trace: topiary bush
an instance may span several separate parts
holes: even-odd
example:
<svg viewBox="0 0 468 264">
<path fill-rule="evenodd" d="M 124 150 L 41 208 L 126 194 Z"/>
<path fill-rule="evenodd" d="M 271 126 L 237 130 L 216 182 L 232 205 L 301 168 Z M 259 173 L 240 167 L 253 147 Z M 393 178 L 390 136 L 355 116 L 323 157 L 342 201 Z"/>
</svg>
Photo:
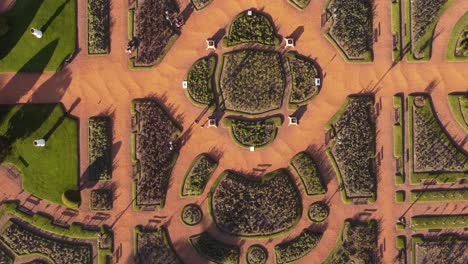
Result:
<svg viewBox="0 0 468 264">
<path fill-rule="evenodd" d="M 267 262 L 268 256 L 268 251 L 262 246 L 258 244 L 249 247 L 246 254 L 246 260 L 247 264 L 264 264 Z"/>
<path fill-rule="evenodd" d="M 299 235 L 291 240 L 281 243 L 275 246 L 276 263 L 279 264 L 285 263 L 289 263 L 300 259 L 307 255 L 318 243 L 321 239 L 323 234 L 321 233 L 317 233 L 307 229 L 304 229 Z"/>
<path fill-rule="evenodd" d="M 7 22 L 7 19 L 4 17 L 0 15 L 0 37 L 1 37 L 7 34 L 9 30 L 9 26 Z"/>
<path fill-rule="evenodd" d="M 197 105 L 214 105 L 214 93 L 212 85 L 213 81 L 213 77 L 216 65 L 216 55 L 210 55 L 200 59 L 193 64 L 189 71 L 187 75 L 188 88 L 187 89 L 188 94 L 193 102 Z"/>
<path fill-rule="evenodd" d="M 66 207 L 74 209 L 79 207 L 81 202 L 80 192 L 77 190 L 68 190 L 63 193 L 61 198 L 63 203 Z"/>
<path fill-rule="evenodd" d="M 194 204 L 189 204 L 185 206 L 184 206 L 181 213 L 181 219 L 184 224 L 191 226 L 199 224 L 202 220 L 203 218 L 203 214 L 201 209 L 198 205 Z"/>
<path fill-rule="evenodd" d="M 309 219 L 313 222 L 322 222 L 326 220 L 329 214 L 329 208 L 325 203 L 321 202 L 316 202 L 311 204 L 308 211 L 308 215 Z"/>
</svg>

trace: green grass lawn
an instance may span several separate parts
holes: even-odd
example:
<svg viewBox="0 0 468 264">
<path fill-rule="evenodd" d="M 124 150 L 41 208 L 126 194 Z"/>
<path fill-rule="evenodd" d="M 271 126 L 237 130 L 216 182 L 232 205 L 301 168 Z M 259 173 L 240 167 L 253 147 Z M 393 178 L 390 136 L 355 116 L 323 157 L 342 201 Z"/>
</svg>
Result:
<svg viewBox="0 0 468 264">
<path fill-rule="evenodd" d="M 447 49 L 447 59 L 453 61 L 464 60 L 468 60 L 468 55 L 466 56 L 457 56 L 455 53 L 456 49 L 459 44 L 459 42 L 462 38 L 463 34 L 466 34 L 468 25 L 468 12 L 466 12 L 460 19 L 456 24 L 453 29 L 450 36 Z"/>
<path fill-rule="evenodd" d="M 465 131 L 468 131 L 468 93 L 451 93 L 453 94 L 449 94 L 448 99 L 450 109 L 452 113 L 452 114 L 461 127 L 463 127 Z"/>
<path fill-rule="evenodd" d="M 62 205 L 61 194 L 67 190 L 78 190 L 78 125 L 76 120 L 66 117 L 62 104 L 18 104 L 20 105 L 8 106 L 4 105 L 0 106 L 0 136 L 7 138 L 12 145 L 11 150 L 3 162 L 13 164 L 22 172 L 22 184 L 24 190 L 36 196 Z M 33 139 L 46 139 L 46 147 L 33 147 Z"/>
<path fill-rule="evenodd" d="M 405 201 L 405 191 L 403 190 L 399 190 L 401 191 L 396 191 L 395 196 L 395 200 L 397 203 L 401 203 Z"/>
<path fill-rule="evenodd" d="M 411 224 L 413 227 L 413 229 L 419 230 L 424 229 L 461 228 L 468 227 L 468 215 L 464 214 L 465 215 L 420 215 L 411 217 Z"/>
<path fill-rule="evenodd" d="M 398 39 L 397 42 L 396 48 L 392 52 L 392 57 L 394 62 L 399 62 L 401 59 L 402 40 L 401 39 L 402 34 L 400 32 L 401 24 L 400 1 L 398 1 L 391 4 L 391 24 L 392 34 L 396 34 Z"/>
<path fill-rule="evenodd" d="M 417 200 L 417 202 L 433 202 L 456 201 L 464 201 L 468 200 L 468 190 L 464 189 L 438 189 L 434 190 L 411 190 L 411 201 L 413 202 Z"/>
<path fill-rule="evenodd" d="M 16 0 L 14 7 L 4 15 L 7 19 L 10 29 L 6 36 L 0 37 L 0 72 L 32 72 L 57 71 L 65 58 L 74 52 L 76 47 L 76 0 Z M 31 27 L 42 30 L 44 34 L 42 39 L 35 38 L 30 32 Z"/>
</svg>

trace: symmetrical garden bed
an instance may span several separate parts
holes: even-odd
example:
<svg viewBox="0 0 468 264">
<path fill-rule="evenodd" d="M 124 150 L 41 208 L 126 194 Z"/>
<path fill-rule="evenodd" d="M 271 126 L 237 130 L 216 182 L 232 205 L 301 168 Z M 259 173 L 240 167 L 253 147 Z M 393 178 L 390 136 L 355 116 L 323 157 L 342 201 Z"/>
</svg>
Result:
<svg viewBox="0 0 468 264">
<path fill-rule="evenodd" d="M 237 246 L 229 245 L 217 240 L 208 233 L 206 232 L 196 235 L 190 237 L 189 240 L 193 248 L 202 256 L 210 261 L 217 263 L 232 264 L 238 264 L 240 257 L 240 250 Z"/>
<path fill-rule="evenodd" d="M 259 114 L 280 108 L 282 104 L 282 99 L 284 94 L 286 82 L 281 60 L 281 57 L 279 53 L 272 51 L 250 49 L 231 52 L 223 55 L 223 67 L 220 80 L 220 90 L 222 98 L 222 103 L 227 110 L 249 114 Z"/>
<path fill-rule="evenodd" d="M 228 34 L 223 41 L 224 45 L 229 47 L 247 43 L 257 43 L 272 46 L 276 46 L 280 44 L 281 40 L 278 35 L 277 37 L 275 26 L 269 17 L 263 13 L 253 10 L 245 11 L 238 15 L 233 21 L 230 26 Z"/>
<path fill-rule="evenodd" d="M 462 264 L 466 263 L 468 256 L 468 252 L 466 249 L 468 246 L 468 240 L 464 237 L 453 235 L 439 235 L 441 236 L 431 238 L 427 237 L 415 236 L 412 237 L 412 263 L 417 264 L 436 264 L 441 263 Z"/>
<path fill-rule="evenodd" d="M 209 5 L 214 0 L 191 0 L 191 1 L 194 6 L 196 10 L 200 10 L 203 9 Z"/>
<path fill-rule="evenodd" d="M 88 14 L 87 13 L 88 21 L 88 54 L 104 54 L 109 53 L 110 47 L 110 31 L 109 27 L 110 21 L 109 16 L 110 8 L 110 4 L 109 0 L 88 0 L 88 4 L 87 8 Z"/>
<path fill-rule="evenodd" d="M 308 254 L 318 243 L 322 237 L 322 233 L 317 233 L 307 229 L 304 229 L 298 236 L 288 241 L 282 243 L 275 246 L 275 250 L 276 262 L 278 264 L 286 263 L 290 263 L 298 260 L 302 258 Z"/>
<path fill-rule="evenodd" d="M 277 134 L 278 128 L 282 123 L 282 117 L 273 117 L 262 119 L 254 120 L 241 118 L 229 117 L 223 120 L 223 126 L 230 129 L 230 134 L 234 142 L 235 142 L 243 147 L 247 147 L 247 148 L 252 146 L 256 148 L 263 147 L 273 142 Z"/>
<path fill-rule="evenodd" d="M 98 116 L 89 118 L 89 142 L 88 146 L 89 158 L 89 171 L 88 171 L 90 180 L 94 181 L 101 180 L 109 180 L 112 176 L 112 131 L 110 118 L 106 116 Z"/>
<path fill-rule="evenodd" d="M 310 1 L 311 0 L 288 0 L 289 3 L 300 10 L 303 10 L 304 9 L 309 5 Z"/>
<path fill-rule="evenodd" d="M 214 172 L 218 165 L 217 161 L 213 159 L 210 155 L 206 153 L 202 153 L 195 158 L 192 162 L 184 177 L 184 181 L 182 187 L 181 195 L 185 197 L 186 196 L 196 196 L 201 195 L 204 191 L 207 183 L 211 176 Z"/>
<path fill-rule="evenodd" d="M 349 263 L 351 262 L 356 263 L 379 263 L 377 250 L 378 248 L 377 242 L 378 230 L 377 222 L 373 220 L 361 222 L 362 221 L 347 220 L 344 224 L 342 231 L 336 246 L 332 253 L 327 258 L 324 263 L 334 264 Z"/>
<path fill-rule="evenodd" d="M 452 215 L 419 215 L 411 217 L 411 224 L 412 228 L 417 229 L 431 229 L 452 228 L 461 228 L 468 227 L 468 214 L 464 214 L 460 215 L 450 214 Z"/>
<path fill-rule="evenodd" d="M 184 224 L 191 226 L 199 224 L 202 220 L 203 218 L 203 214 L 201 209 L 198 205 L 194 204 L 189 204 L 185 206 L 184 206 L 181 213 L 181 219 Z"/>
<path fill-rule="evenodd" d="M 435 179 L 439 182 L 449 181 L 453 182 L 460 178 L 466 178 L 468 169 L 468 157 L 464 151 L 458 148 L 442 127 L 434 112 L 430 96 L 425 95 L 412 95 L 408 97 L 409 125 L 410 163 L 411 183 L 418 183 L 425 179 Z"/>
<path fill-rule="evenodd" d="M 453 201 L 468 201 L 468 190 L 466 189 L 425 189 L 421 190 L 411 190 L 411 201 L 424 202 L 430 202 Z"/>
<path fill-rule="evenodd" d="M 300 194 L 295 185 L 293 180 L 286 170 L 278 170 L 265 175 L 261 180 L 255 179 L 250 179 L 232 171 L 225 171 L 213 186 L 211 191 L 210 202 L 210 206 L 214 221 L 219 229 L 229 234 L 237 236 L 253 237 L 263 237 L 284 232 L 294 227 L 297 223 L 302 213 L 302 203 Z"/>
<path fill-rule="evenodd" d="M 111 190 L 105 189 L 97 189 L 91 191 L 90 208 L 91 210 L 96 211 L 107 211 L 112 209 L 113 205 L 113 193 Z"/>
<path fill-rule="evenodd" d="M 323 202 L 315 202 L 311 204 L 308 210 L 308 215 L 309 219 L 313 222 L 322 222 L 326 220 L 329 214 L 329 207 Z"/>
<path fill-rule="evenodd" d="M 268 258 L 268 252 L 263 246 L 256 244 L 258 245 L 253 245 L 248 248 L 246 255 L 246 260 L 247 264 L 264 264 L 267 262 Z"/>
<path fill-rule="evenodd" d="M 187 93 L 192 102 L 196 105 L 209 106 L 214 105 L 214 90 L 213 86 L 214 80 L 214 73 L 216 66 L 217 57 L 214 55 L 210 55 L 200 59 L 195 62 L 190 69 L 187 75 L 187 85 L 188 83 Z"/>
<path fill-rule="evenodd" d="M 336 165 L 337 173 L 344 187 L 346 198 L 375 198 L 376 192 L 376 176 L 374 160 L 376 144 L 375 137 L 375 126 L 373 114 L 373 104 L 374 100 L 372 96 L 359 95 L 349 97 L 341 108 L 329 122 L 327 126 L 333 135 L 332 145 L 329 151 L 329 156 Z"/>
<path fill-rule="evenodd" d="M 448 45 L 447 52 L 447 59 L 452 60 L 468 60 L 468 12 L 466 12 L 460 19 L 454 27 L 451 34 Z"/>
<path fill-rule="evenodd" d="M 165 198 L 170 177 L 178 155 L 177 149 L 174 149 L 174 142 L 180 132 L 178 125 L 164 109 L 153 100 L 149 99 L 143 99 L 139 100 L 134 100 L 132 109 L 137 122 L 136 134 L 134 134 L 133 157 L 136 162 L 136 166 L 139 171 L 137 174 L 135 195 L 136 197 L 136 206 L 156 206 L 163 207 L 165 202 Z"/>
<path fill-rule="evenodd" d="M 0 263 L 7 264 L 13 264 L 13 260 L 10 255 L 8 255 L 0 246 Z"/>
<path fill-rule="evenodd" d="M 393 128 L 393 154 L 396 161 L 396 169 L 395 182 L 398 184 L 402 184 L 405 182 L 404 155 L 404 127 L 405 123 L 404 110 L 403 95 L 395 95 L 393 98 L 393 103 L 395 116 L 395 120 Z"/>
<path fill-rule="evenodd" d="M 139 45 L 137 51 L 137 55 L 133 66 L 152 66 L 158 64 L 163 58 L 180 34 L 176 28 L 166 18 L 166 11 L 168 12 L 167 17 L 173 19 L 179 12 L 179 8 L 177 2 L 173 0 L 138 0 L 134 18 L 134 32 L 135 36 L 139 41 Z"/>
<path fill-rule="evenodd" d="M 134 229 L 135 249 L 135 254 L 137 263 L 162 263 L 179 264 L 183 263 L 180 259 L 173 247 L 168 233 L 165 228 L 160 228 L 152 230 L 145 230 L 139 226 Z"/>
<path fill-rule="evenodd" d="M 310 59 L 302 56 L 295 53 L 289 52 L 286 56 L 287 61 L 292 80 L 292 85 L 290 94 L 289 99 L 289 108 L 296 108 L 309 102 L 319 93 L 320 87 L 315 84 L 315 78 L 321 78 L 318 66 Z"/>
<path fill-rule="evenodd" d="M 458 93 L 452 93 L 448 95 L 448 100 L 450 109 L 455 119 L 461 127 L 463 127 L 468 133 L 468 92 L 462 92 Z M 468 44 L 468 39 L 467 42 Z"/>
<path fill-rule="evenodd" d="M 289 164 L 300 178 L 304 186 L 305 191 L 307 195 L 318 195 L 325 194 L 326 190 L 322 182 L 320 172 L 318 167 L 313 159 L 309 153 L 305 152 L 300 152 L 294 156 L 291 160 Z"/>
</svg>

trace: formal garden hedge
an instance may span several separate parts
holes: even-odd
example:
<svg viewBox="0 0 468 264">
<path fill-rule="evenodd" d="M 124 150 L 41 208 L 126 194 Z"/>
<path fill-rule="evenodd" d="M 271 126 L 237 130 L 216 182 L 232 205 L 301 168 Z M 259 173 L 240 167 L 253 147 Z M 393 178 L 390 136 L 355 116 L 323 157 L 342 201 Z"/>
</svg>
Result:
<svg viewBox="0 0 468 264">
<path fill-rule="evenodd" d="M 177 138 L 181 131 L 178 125 L 166 111 L 155 101 L 151 99 L 140 99 L 132 101 L 132 110 L 134 117 L 137 121 L 137 129 L 134 137 L 133 152 L 133 158 L 136 162 L 137 173 L 135 191 L 135 204 L 137 208 L 141 206 L 155 206 L 164 207 L 165 199 L 166 194 L 173 167 L 178 157 L 178 153 L 176 148 L 171 149 L 170 142 L 174 142 Z"/>
<path fill-rule="evenodd" d="M 134 61 L 133 66 L 153 66 L 157 64 L 161 61 L 180 34 L 176 28 L 166 19 L 166 10 L 169 14 L 167 15 L 172 18 L 178 15 L 179 9 L 177 2 L 173 0 L 146 0 L 142 1 L 139 1 L 134 16 L 134 29 L 133 29 L 135 36 L 139 41 L 136 58 Z"/>
<path fill-rule="evenodd" d="M 396 63 L 402 60 L 402 46 L 403 40 L 402 38 L 403 36 L 401 32 L 402 21 L 402 17 L 401 12 L 402 4 L 401 2 L 405 0 L 399 0 L 395 1 L 392 1 L 391 8 L 391 28 L 394 39 L 393 40 L 392 60 Z"/>
<path fill-rule="evenodd" d="M 411 224 L 412 228 L 417 230 L 424 229 L 432 229 L 453 228 L 463 228 L 468 227 L 468 214 L 460 214 L 458 215 L 454 214 L 449 215 L 419 215 L 411 217 Z"/>
<path fill-rule="evenodd" d="M 399 94 L 393 97 L 393 103 L 395 114 L 399 118 L 395 117 L 395 122 L 393 128 L 393 155 L 396 160 L 398 164 L 396 169 L 395 182 L 398 184 L 402 184 L 405 182 L 404 155 L 404 124 L 405 126 L 404 109 L 403 96 Z"/>
<path fill-rule="evenodd" d="M 201 222 L 203 218 L 203 214 L 201 209 L 198 205 L 194 204 L 189 204 L 185 206 L 184 206 L 181 213 L 181 219 L 183 223 L 189 226 L 193 226 L 198 224 L 201 223 Z"/>
<path fill-rule="evenodd" d="M 300 152 L 291 159 L 289 163 L 290 166 L 300 178 L 304 186 L 305 191 L 307 195 L 311 196 L 316 195 L 320 195 L 325 194 L 326 190 L 325 186 L 322 182 L 321 175 L 318 167 L 314 160 L 310 154 L 306 152 Z"/>
<path fill-rule="evenodd" d="M 289 104 L 290 108 L 296 108 L 300 106 L 308 103 L 318 94 L 320 90 L 320 86 L 315 85 L 315 78 L 321 78 L 319 69 L 315 62 L 310 59 L 292 52 L 288 52 L 286 55 L 287 62 L 291 76 L 292 82 L 291 90 L 289 98 Z"/>
<path fill-rule="evenodd" d="M 217 240 L 208 233 L 203 231 L 203 233 L 189 237 L 189 241 L 194 249 L 202 256 L 208 260 L 215 263 L 232 264 L 238 264 L 240 259 L 240 250 L 238 246 L 232 245 L 227 244 Z"/>
<path fill-rule="evenodd" d="M 196 105 L 207 106 L 214 105 L 214 99 L 215 99 L 213 86 L 214 80 L 214 70 L 215 72 L 217 58 L 216 55 L 210 55 L 196 61 L 191 67 L 187 75 L 187 85 L 188 83 L 187 93 L 192 102 Z"/>
<path fill-rule="evenodd" d="M 89 159 L 89 179 L 93 181 L 102 180 L 109 180 L 112 176 L 112 131 L 110 118 L 106 116 L 97 116 L 89 118 L 89 141 L 88 145 Z"/>
<path fill-rule="evenodd" d="M 309 207 L 308 211 L 308 215 L 309 219 L 313 222 L 321 222 L 325 221 L 328 217 L 329 213 L 329 207 L 323 202 L 313 202 Z"/>
<path fill-rule="evenodd" d="M 228 47 L 234 46 L 247 43 L 256 43 L 271 46 L 276 46 L 280 44 L 281 40 L 279 36 L 277 36 L 274 24 L 267 15 L 254 10 L 249 10 L 253 14 L 249 15 L 247 10 L 239 14 L 233 21 L 230 26 L 227 36 L 223 40 L 223 44 Z"/>
<path fill-rule="evenodd" d="M 234 236 L 251 237 L 267 237 L 288 231 L 297 224 L 302 214 L 302 205 L 301 196 L 293 180 L 286 170 L 281 169 L 267 174 L 260 179 L 250 179 L 232 171 L 224 171 L 212 187 L 209 204 L 212 216 L 215 223 L 220 230 Z"/>
<path fill-rule="evenodd" d="M 378 252 L 377 254 L 378 246 L 377 242 L 378 240 L 378 226 L 375 220 L 364 221 L 346 220 L 343 226 L 341 234 L 334 249 L 325 261 L 326 264 L 337 264 L 353 262 L 356 263 L 379 263 Z"/>
<path fill-rule="evenodd" d="M 13 264 L 13 260 L 11 256 L 0 247 L 0 263 L 5 264 Z"/>
<path fill-rule="evenodd" d="M 452 32 L 449 39 L 447 51 L 447 60 L 468 60 L 468 12 L 464 12 L 466 13 L 461 17 L 452 30 Z"/>
<path fill-rule="evenodd" d="M 110 4 L 109 0 L 88 0 L 87 10 L 88 26 L 88 54 L 105 54 L 109 53 L 110 49 L 110 17 Z"/>
<path fill-rule="evenodd" d="M 223 127 L 230 129 L 230 134 L 233 141 L 243 147 L 248 148 L 252 146 L 256 148 L 264 147 L 268 145 L 273 142 L 276 137 L 279 128 L 283 122 L 281 117 L 277 116 L 268 118 L 255 120 L 242 118 L 230 117 L 223 119 Z"/>
<path fill-rule="evenodd" d="M 63 205 L 64 205 L 69 208 L 75 209 L 79 207 L 81 203 L 81 196 L 80 191 L 74 190 L 66 190 L 62 195 L 61 197 Z"/>
<path fill-rule="evenodd" d="M 331 26 L 327 34 L 339 47 L 339 51 L 342 52 L 346 60 L 366 61 L 372 61 L 372 51 L 373 35 L 372 31 L 373 27 L 373 21 L 374 11 L 373 0 L 331 0 L 328 10 L 332 13 L 332 21 Z"/>
<path fill-rule="evenodd" d="M 318 244 L 322 237 L 323 233 L 317 233 L 307 229 L 304 229 L 298 236 L 288 241 L 279 244 L 275 246 L 275 259 L 277 264 L 290 263 L 298 260 L 304 257 Z"/>
<path fill-rule="evenodd" d="M 466 249 L 468 246 L 468 239 L 465 237 L 452 234 L 444 234 L 436 237 L 413 236 L 411 240 L 412 246 L 412 259 L 411 263 L 426 264 L 451 263 L 452 264 L 464 264 L 468 258 L 468 252 Z"/>
<path fill-rule="evenodd" d="M 406 250 L 407 252 L 406 241 L 406 236 L 402 235 L 404 236 L 397 236 L 396 241 L 396 247 L 398 251 L 398 255 L 396 259 L 398 262 L 396 263 L 405 264 L 407 263 L 407 255 Z"/>
<path fill-rule="evenodd" d="M 205 8 L 212 3 L 213 0 L 191 0 L 192 3 L 196 10 L 201 10 Z"/>
<path fill-rule="evenodd" d="M 207 153 L 202 153 L 193 160 L 184 177 L 184 181 L 182 187 L 181 196 L 185 197 L 188 196 L 196 196 L 201 195 L 204 191 L 207 183 L 210 178 L 214 172 L 218 165 L 218 162 L 214 159 Z"/>
<path fill-rule="evenodd" d="M 406 196 L 406 192 L 404 190 L 400 190 L 395 192 L 395 202 L 400 203 L 401 203 L 405 202 Z"/>
<path fill-rule="evenodd" d="M 7 20 L 3 15 L 1 16 L 0 17 L 0 37 L 2 37 L 8 33 L 9 29 L 9 25 Z"/>
<path fill-rule="evenodd" d="M 455 201 L 468 201 L 468 189 L 424 189 L 422 190 L 411 190 L 411 201 L 424 202 L 434 202 Z"/>
<path fill-rule="evenodd" d="M 464 151 L 457 146 L 445 131 L 435 115 L 430 96 L 423 94 L 413 95 L 408 96 L 409 125 L 410 163 L 411 183 L 418 183 L 425 179 L 435 179 L 439 182 L 455 182 L 458 178 L 467 178 L 468 164 L 468 157 Z"/>
<path fill-rule="evenodd" d="M 274 51 L 250 49 L 247 50 L 237 50 L 223 55 L 223 65 L 219 83 L 220 92 L 222 97 L 220 101 L 226 110 L 250 114 L 258 114 L 281 108 L 286 82 L 280 54 Z"/>
<path fill-rule="evenodd" d="M 261 245 L 257 244 L 249 247 L 246 254 L 246 263 L 249 264 L 266 264 L 266 263 L 268 259 L 268 251 Z"/>
<path fill-rule="evenodd" d="M 162 263 L 181 264 L 183 263 L 177 254 L 172 245 L 167 229 L 163 227 L 155 229 L 145 229 L 140 226 L 136 226 L 134 230 L 134 245 L 135 255 L 137 263 Z"/>
<path fill-rule="evenodd" d="M 93 211 L 107 211 L 112 210 L 113 204 L 113 193 L 111 190 L 105 189 L 96 189 L 91 191 L 90 198 L 90 209 Z"/>
<path fill-rule="evenodd" d="M 368 198 L 375 199 L 376 193 L 376 175 L 374 162 L 376 145 L 375 132 L 375 123 L 373 115 L 373 107 L 374 99 L 372 96 L 358 95 L 349 97 L 341 108 L 329 122 L 327 126 L 331 131 L 333 135 L 332 144 L 330 150 L 332 163 L 336 163 L 336 168 L 343 184 L 345 192 L 346 198 Z"/>
<path fill-rule="evenodd" d="M 464 130 L 468 132 L 468 92 L 462 92 L 458 93 L 452 93 L 448 95 L 448 100 L 450 109 L 452 113 L 452 114 L 459 125 L 464 128 Z"/>
<path fill-rule="evenodd" d="M 301 10 L 305 9 L 309 4 L 310 2 L 310 0 L 288 0 L 289 3 L 298 9 Z"/>
</svg>

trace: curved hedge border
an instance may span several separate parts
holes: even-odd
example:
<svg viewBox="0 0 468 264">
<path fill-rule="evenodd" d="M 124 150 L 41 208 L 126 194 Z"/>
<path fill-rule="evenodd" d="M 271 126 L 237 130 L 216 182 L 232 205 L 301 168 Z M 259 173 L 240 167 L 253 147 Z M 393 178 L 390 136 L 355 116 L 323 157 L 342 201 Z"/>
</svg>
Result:
<svg viewBox="0 0 468 264">
<path fill-rule="evenodd" d="M 232 245 L 227 244 L 217 240 L 213 237 L 207 232 L 202 233 L 197 235 L 190 236 L 189 241 L 192 246 L 197 252 L 198 254 L 207 259 L 216 263 L 231 264 L 238 264 L 240 257 L 240 250 L 238 246 Z"/>
<path fill-rule="evenodd" d="M 192 65 L 187 74 L 187 78 L 188 87 L 186 90 L 186 95 L 195 106 L 199 106 L 203 107 L 207 106 L 214 105 L 215 101 L 214 102 L 215 96 L 213 85 L 214 81 L 214 74 L 216 67 L 217 59 L 216 55 L 209 55 L 198 60 Z"/>
<path fill-rule="evenodd" d="M 323 234 L 321 233 L 317 233 L 307 229 L 304 229 L 298 236 L 288 241 L 279 244 L 275 246 L 275 262 L 278 264 L 286 263 L 290 263 L 298 260 L 304 257 L 314 248 L 315 248 L 321 239 Z"/>
<path fill-rule="evenodd" d="M 447 51 L 447 60 L 454 61 L 461 61 L 468 60 L 468 49 L 464 49 L 464 55 L 457 55 L 457 49 L 462 41 L 468 42 L 468 36 L 466 36 L 468 33 L 468 12 L 466 12 L 459 20 L 454 27 L 451 33 L 448 44 Z"/>
<path fill-rule="evenodd" d="M 329 208 L 325 203 L 321 202 L 315 202 L 311 204 L 308 211 L 308 216 L 311 222 L 321 222 L 325 221 L 328 217 L 329 213 Z"/>
<path fill-rule="evenodd" d="M 249 247 L 246 254 L 246 263 L 249 264 L 264 264 L 267 262 L 268 258 L 268 252 L 265 247 L 261 246 L 263 245 L 256 244 Z"/>
<path fill-rule="evenodd" d="M 272 143 L 276 137 L 278 131 L 278 127 L 282 125 L 283 120 L 280 116 L 270 117 L 271 118 L 257 119 L 254 120 L 250 119 L 241 119 L 234 117 L 230 117 L 224 118 L 222 125 L 230 130 L 230 135 L 234 142 L 242 147 L 246 148 L 250 148 L 252 146 L 256 148 L 260 148 L 265 147 Z M 271 129 L 270 134 L 264 136 L 269 136 L 260 143 L 253 142 L 251 143 L 239 138 L 239 135 L 244 135 L 252 137 L 256 140 L 254 136 L 254 130 L 260 130 L 256 132 L 262 132 L 266 134 L 268 128 Z M 243 126 L 244 127 L 242 130 L 238 130 Z"/>
<path fill-rule="evenodd" d="M 218 166 L 218 162 L 212 158 L 208 153 L 202 153 L 193 160 L 184 176 L 184 180 L 182 185 L 181 194 L 182 197 L 191 196 L 196 196 L 201 195 L 204 191 L 207 183 L 210 178 Z"/>
<path fill-rule="evenodd" d="M 167 263 L 178 264 L 182 264 L 182 261 L 175 250 L 173 246 L 168 232 L 165 227 L 154 229 L 144 230 L 142 226 L 138 226 L 134 228 L 134 255 L 137 261 L 142 257 L 144 258 L 144 262 L 136 262 L 139 263 L 163 263 L 159 261 L 167 261 Z M 153 256 L 140 256 L 139 247 L 139 238 L 146 235 L 147 236 L 154 236 L 155 244 L 146 245 L 145 250 L 152 250 Z M 150 257 L 158 258 L 158 255 L 162 259 L 154 259 Z"/>
<path fill-rule="evenodd" d="M 468 214 L 462 214 L 458 215 L 419 215 L 411 217 L 411 227 L 417 230 L 428 229 L 456 228 L 464 228 L 468 227 Z"/>
<path fill-rule="evenodd" d="M 317 96 L 320 91 L 321 86 L 315 86 L 315 78 L 321 78 L 320 70 L 317 64 L 314 63 L 314 61 L 295 52 L 287 52 L 285 56 L 287 61 L 288 66 L 292 81 L 292 85 L 289 97 L 288 106 L 291 109 L 296 109 L 301 106 L 309 103 Z M 292 97 L 300 97 L 300 99 L 295 99 Z"/>
<path fill-rule="evenodd" d="M 197 11 L 200 11 L 205 8 L 211 4 L 213 0 L 190 0 L 193 5 Z"/>
<path fill-rule="evenodd" d="M 301 11 L 302 11 L 309 5 L 310 1 L 311 0 L 288 0 L 289 3 L 297 9 Z"/>
<path fill-rule="evenodd" d="M 202 222 L 203 217 L 203 213 L 200 207 L 196 204 L 188 204 L 183 207 L 180 217 L 181 217 L 181 221 L 185 224 L 189 226 L 193 226 L 198 224 Z"/>
<path fill-rule="evenodd" d="M 294 170 L 301 180 L 304 186 L 305 191 L 308 196 L 312 196 L 325 194 L 326 190 L 322 182 L 320 172 L 315 162 L 308 152 L 298 152 L 289 162 L 290 167 Z"/>
<path fill-rule="evenodd" d="M 459 92 L 461 93 L 452 93 L 448 95 L 448 100 L 450 109 L 452 113 L 452 114 L 459 125 L 467 132 L 468 132 L 468 92 L 462 93 L 464 92 Z M 467 13 L 467 18 L 468 16 L 468 11 Z"/>
</svg>

